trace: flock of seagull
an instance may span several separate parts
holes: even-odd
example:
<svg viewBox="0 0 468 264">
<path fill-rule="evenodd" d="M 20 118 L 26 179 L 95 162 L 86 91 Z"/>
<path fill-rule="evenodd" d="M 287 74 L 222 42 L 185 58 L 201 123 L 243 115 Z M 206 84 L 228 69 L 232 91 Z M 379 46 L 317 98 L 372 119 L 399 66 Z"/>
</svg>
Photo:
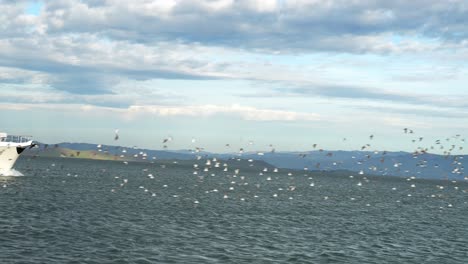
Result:
<svg viewBox="0 0 468 264">
<path fill-rule="evenodd" d="M 201 205 L 201 199 L 185 195 L 184 190 L 190 186 L 192 192 L 202 195 L 214 195 L 225 200 L 234 200 L 243 201 L 268 198 L 293 200 L 297 197 L 302 197 L 311 190 L 322 187 L 326 182 L 333 183 L 332 177 L 338 176 L 325 172 L 318 161 L 313 171 L 306 167 L 301 170 L 294 170 L 274 167 L 257 159 L 251 158 L 253 152 L 247 152 L 255 142 L 249 141 L 247 146 L 241 147 L 228 159 L 218 157 L 214 154 L 206 154 L 203 147 L 195 147 L 189 151 L 194 155 L 192 160 L 184 161 L 160 161 L 155 157 L 150 157 L 144 150 L 132 155 L 133 160 L 140 159 L 148 164 L 141 172 L 144 180 L 147 184 L 138 184 L 138 189 L 152 197 L 167 195 L 173 198 L 188 200 L 196 206 Z M 462 151 L 465 140 L 459 134 L 455 136 L 436 140 L 428 147 L 420 146 L 416 147 L 412 155 L 414 159 L 418 159 L 416 166 L 420 168 L 431 168 L 425 154 L 438 150 L 443 153 L 444 158 L 451 161 L 453 168 L 452 173 L 464 177 L 463 155 L 453 155 L 453 151 Z M 348 180 L 346 187 L 358 191 L 368 186 L 371 181 L 377 181 L 372 175 L 387 171 L 388 167 L 379 170 L 374 166 L 366 167 L 366 161 L 373 157 L 378 157 L 383 165 L 387 151 L 372 151 L 372 142 L 375 136 L 370 134 L 368 143 L 362 145 L 360 150 L 372 154 L 367 154 L 362 158 L 356 159 L 356 163 L 364 168 L 356 172 L 346 171 L 341 171 L 341 179 Z M 460 181 L 444 179 L 437 181 L 432 181 L 434 193 L 425 195 L 430 198 L 438 198 L 445 201 L 448 191 L 459 192 L 466 194 L 468 190 L 467 177 Z M 419 184 L 417 173 L 408 171 L 408 177 L 401 177 L 400 184 L 392 186 L 390 192 L 403 191 L 399 194 L 412 198 Z M 122 190 L 130 188 L 133 178 L 126 176 L 114 176 L 116 186 L 110 190 L 113 194 Z M 189 180 L 184 183 L 171 180 L 169 171 L 177 166 L 184 168 L 183 172 L 187 174 L 182 176 Z M 424 137 L 416 135 L 412 129 L 404 128 L 403 133 L 411 136 L 410 141 L 419 145 L 424 142 Z M 326 151 L 315 142 L 311 147 L 325 157 L 333 159 L 333 152 Z M 255 155 L 262 156 L 266 153 L 276 153 L 275 147 L 269 143 L 269 151 L 254 151 Z M 166 149 L 174 139 L 170 136 L 162 140 L 162 148 Z M 440 209 L 454 207 L 453 203 L 447 200 L 444 207 L 440 205 Z M 121 158 L 125 158 L 127 154 L 126 148 L 119 148 Z M 322 194 L 321 199 L 326 200 L 332 199 L 333 195 Z M 119 140 L 119 130 L 115 129 L 114 141 Z M 306 158 L 309 153 L 298 153 L 298 158 Z M 397 169 L 403 164 L 396 162 L 392 167 Z M 354 201 L 360 198 L 353 196 L 348 199 Z M 331 163 L 337 166 L 341 162 L 338 160 Z M 102 145 L 98 144 L 97 149 L 102 152 Z M 192 138 L 191 143 L 195 144 L 197 140 Z M 231 144 L 227 143 L 225 147 L 230 149 Z M 129 165 L 129 161 L 123 161 L 124 165 Z M 403 199 L 397 198 L 396 202 L 400 203 Z M 371 206 L 371 202 L 366 202 L 365 206 Z M 436 169 L 439 164 L 431 164 Z M 142 183 L 142 178 L 135 181 Z M 6 189 L 7 184 L 1 186 Z M 155 185 L 160 186 L 154 190 Z M 44 144 L 43 149 L 48 147 Z M 174 193 L 175 187 L 178 192 Z M 155 164 L 160 166 L 149 166 Z M 170 186 L 180 184 L 176 187 Z"/>
<path fill-rule="evenodd" d="M 306 167 L 302 170 L 290 170 L 272 167 L 251 158 L 244 158 L 245 151 L 255 142 L 249 141 L 247 146 L 239 148 L 229 160 L 217 158 L 212 154 L 205 154 L 202 147 L 195 147 L 190 151 L 194 155 L 190 171 L 186 177 L 193 177 L 193 188 L 199 188 L 199 192 L 206 194 L 214 194 L 223 199 L 232 199 L 243 201 L 269 197 L 274 199 L 285 198 L 292 201 L 298 196 L 304 197 L 304 192 L 296 192 L 308 188 L 315 188 L 320 187 L 321 183 L 317 184 L 316 179 L 322 179 L 327 173 L 322 172 L 318 162 L 315 170 L 310 170 Z M 463 155 L 452 155 L 453 151 L 462 150 L 465 139 L 458 135 L 448 138 L 437 140 L 427 147 L 417 146 L 412 154 L 414 159 L 420 159 L 416 166 L 422 168 L 427 168 L 429 163 L 425 158 L 425 154 L 437 149 L 443 150 L 444 159 L 452 159 L 453 169 L 452 173 L 464 176 Z M 464 193 L 468 193 L 468 185 L 462 181 L 450 180 L 446 179 L 445 181 L 434 181 L 433 192 L 426 197 L 445 199 L 447 190 Z M 371 180 L 372 176 L 363 169 L 355 173 L 351 172 L 346 176 L 352 183 L 353 188 L 364 188 Z M 143 176 L 149 181 L 159 180 L 159 182 L 166 180 L 164 170 L 169 168 L 170 164 L 160 164 L 160 168 L 156 169 L 143 168 Z M 408 183 L 403 186 L 391 187 L 391 191 L 395 192 L 400 188 L 406 188 L 404 195 L 408 197 L 415 195 L 414 191 L 417 187 L 418 179 L 415 174 L 401 179 Z M 168 194 L 159 190 L 152 190 L 144 185 L 137 186 L 143 192 L 155 197 L 165 194 L 179 199 L 184 196 L 183 191 L 187 186 L 178 186 L 179 193 Z M 118 185 L 110 191 L 115 193 L 129 185 L 129 177 L 115 176 Z M 414 143 L 424 143 L 424 137 L 416 135 L 412 129 L 405 128 L 402 133 L 413 136 L 409 139 Z M 313 150 L 323 152 L 325 157 L 333 158 L 333 152 L 326 151 L 317 144 L 312 144 Z M 371 143 L 375 135 L 369 135 L 369 143 L 362 145 L 361 150 L 369 152 L 372 147 Z M 385 161 L 386 151 L 370 151 L 375 155 L 379 155 L 381 163 Z M 162 139 L 163 148 L 167 149 L 173 138 L 169 137 Z M 200 199 L 185 197 L 197 206 L 201 203 Z M 235 167 L 236 162 L 242 161 L 247 162 L 248 166 Z M 145 152 L 141 152 L 134 157 L 139 157 L 144 160 L 148 158 Z M 160 189 L 167 189 L 169 184 L 179 184 L 176 182 L 165 182 Z M 440 209 L 453 207 L 452 202 L 447 201 Z M 305 158 L 308 153 L 299 153 L 297 158 Z M 331 195 L 323 195 L 322 200 L 331 200 Z M 268 152 L 275 153 L 275 149 L 271 143 Z M 356 163 L 365 165 L 365 160 L 356 160 Z M 118 130 L 116 130 L 114 139 L 119 140 Z M 259 150 L 256 155 L 261 156 L 266 153 Z M 395 163 L 392 167 L 397 168 L 403 164 Z M 365 158 L 370 159 L 372 154 L 367 154 Z M 357 197 L 348 197 L 353 202 Z M 196 143 L 196 139 L 192 137 L 192 143 Z M 377 168 L 367 168 L 371 172 Z M 367 202 L 365 206 L 371 206 L 371 202 Z M 228 142 L 225 146 L 229 148 L 231 146 Z M 173 161 L 175 167 L 179 161 Z M 148 186 L 155 186 L 148 182 Z M 395 201 L 400 204 L 401 199 Z M 468 181 L 468 176 L 463 178 Z M 125 149 L 121 153 L 125 155 Z M 332 164 L 338 164 L 338 160 Z M 438 165 L 433 164 L 435 169 Z M 129 162 L 124 162 L 126 166 Z M 236 195 L 236 190 L 240 190 Z"/>
</svg>

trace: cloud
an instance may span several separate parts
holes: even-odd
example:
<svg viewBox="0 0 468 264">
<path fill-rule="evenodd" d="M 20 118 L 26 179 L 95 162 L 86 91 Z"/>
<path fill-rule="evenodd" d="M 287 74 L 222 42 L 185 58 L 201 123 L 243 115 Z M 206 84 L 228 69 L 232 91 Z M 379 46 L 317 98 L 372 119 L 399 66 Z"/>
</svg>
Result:
<svg viewBox="0 0 468 264">
<path fill-rule="evenodd" d="M 462 111 L 451 108 L 429 107 L 430 108 L 407 107 L 396 107 L 388 106 L 384 107 L 372 106 L 363 106 L 354 108 L 359 109 L 366 111 L 378 112 L 383 113 L 389 113 L 407 116 L 422 116 L 434 118 L 464 119 L 468 119 L 468 110 Z"/>
<path fill-rule="evenodd" d="M 87 93 L 83 93 L 78 90 L 74 93 L 70 93 L 71 86 L 66 89 L 60 90 L 48 85 L 43 85 L 40 83 L 34 84 L 14 83 L 19 79 L 15 79 L 10 82 L 6 82 L 0 83 L 0 102 L 5 103 L 28 104 L 50 104 L 59 106 L 63 104 L 77 104 L 92 105 L 101 107 L 122 108 L 126 108 L 132 105 L 141 104 L 178 105 L 188 100 L 188 98 L 182 94 L 176 93 L 169 93 L 153 87 L 154 82 L 123 80 L 111 88 L 113 90 L 103 93 L 90 91 Z M 76 88 L 80 89 L 85 86 L 86 82 L 78 79 Z M 26 82 L 30 81 L 27 78 Z"/>
<path fill-rule="evenodd" d="M 291 96 L 318 96 L 334 98 L 355 99 L 376 100 L 380 100 L 404 103 L 426 103 L 427 101 L 415 95 L 401 94 L 395 92 L 382 90 L 382 89 L 352 86 L 330 85 L 309 85 L 311 86 L 306 86 L 290 88 L 283 88 L 277 89 L 279 93 L 284 93 Z"/>
<path fill-rule="evenodd" d="M 199 106 L 166 107 L 156 106 L 130 106 L 127 112 L 131 114 L 147 113 L 162 116 L 194 116 L 198 117 L 203 116 L 210 116 L 222 114 L 235 115 L 239 116 L 246 120 L 267 121 L 296 121 L 300 120 L 311 121 L 315 121 L 320 120 L 320 116 L 318 114 L 310 113 L 303 113 L 291 111 L 264 109 L 258 109 L 253 107 L 237 105 L 224 106 L 212 105 L 203 105 Z"/>
<path fill-rule="evenodd" d="M 192 1 L 186 0 L 174 1 L 83 1 L 56 0 L 45 2 L 44 9 L 41 19 L 50 34 L 75 33 L 79 34 L 84 33 L 96 34 L 112 39 L 123 39 L 140 43 L 152 43 L 162 41 L 181 41 L 187 43 L 200 43 L 204 45 L 226 46 L 254 50 L 287 51 L 333 51 L 357 53 L 366 52 L 393 52 L 403 50 L 412 51 L 424 48 L 426 41 L 404 41 L 419 36 L 430 39 L 456 42 L 467 38 L 468 10 L 463 1 L 440 2 L 435 0 L 425 1 L 346 1 L 340 0 L 322 1 L 242 0 L 238 1 L 226 0 L 213 1 L 209 0 Z M 387 37 L 376 39 L 372 36 L 388 36 L 400 36 L 403 41 L 394 42 Z M 335 42 L 343 37 L 346 41 Z"/>
<path fill-rule="evenodd" d="M 111 90 L 113 85 L 119 82 L 112 79 L 107 76 L 97 73 L 96 74 L 90 73 L 83 73 L 79 74 L 73 73 L 68 74 L 61 74 L 56 77 L 51 81 L 50 85 L 58 90 L 65 91 L 69 93 L 76 94 L 92 95 L 93 94 L 106 95 L 114 93 Z"/>
<path fill-rule="evenodd" d="M 144 80 L 153 79 L 214 79 L 230 77 L 219 70 L 221 66 L 215 62 L 209 61 L 210 52 L 216 52 L 216 49 L 209 49 L 195 45 L 189 45 L 173 43 L 161 43 L 151 46 L 125 42 L 111 42 L 105 41 L 94 35 L 87 35 L 71 36 L 66 35 L 62 36 L 48 36 L 25 38 L 21 37 L 9 39 L 0 39 L 0 63 L 4 68 L 48 74 L 45 81 L 51 86 L 61 91 L 66 91 L 73 94 L 111 94 L 113 89 L 122 79 Z"/>
<path fill-rule="evenodd" d="M 416 76 L 414 68 L 422 64 L 445 63 L 446 55 L 451 56 L 442 78 L 449 79 L 464 73 L 455 68 L 464 66 L 464 60 L 468 53 L 466 6 L 460 1 L 441 2 L 437 1 L 352 1 L 332 0 L 328 1 L 238 0 L 204 0 L 200 1 L 174 0 L 162 1 L 44 0 L 39 13 L 32 15 L 27 12 L 30 1 L 1 1 L 0 6 L 0 64 L 2 68 L 0 83 L 5 84 L 27 85 L 38 90 L 36 100 L 27 95 L 21 97 L 2 91 L 0 98 L 6 102 L 26 103 L 30 102 L 75 103 L 123 108 L 140 104 L 178 104 L 155 85 L 144 92 L 158 91 L 155 97 L 163 100 L 150 101 L 143 93 L 132 93 L 132 84 L 156 79 L 183 80 L 247 80 L 257 83 L 271 82 L 270 87 L 286 84 L 288 88 L 266 89 L 260 94 L 256 88 L 253 94 L 245 97 L 318 97 L 344 100 L 383 101 L 404 104 L 428 104 L 466 107 L 466 103 L 454 97 L 440 99 L 430 94 L 391 91 L 391 83 L 383 87 L 359 84 L 356 71 L 367 78 L 369 70 L 385 66 L 387 56 L 398 60 L 401 54 L 411 57 L 415 54 L 424 54 L 418 65 L 403 62 L 388 66 L 396 68 L 408 64 L 403 73 L 396 76 L 394 81 L 427 81 L 437 75 L 445 67 L 423 69 Z M 376 54 L 383 59 L 377 63 L 370 63 L 361 69 L 361 65 L 341 65 L 335 56 L 347 57 L 353 64 L 357 57 L 373 59 L 371 54 Z M 233 88 L 218 87 L 212 93 L 232 93 Z M 232 99 L 228 104 L 238 102 Z"/>
<path fill-rule="evenodd" d="M 386 102 L 394 104 L 421 105 L 448 108 L 464 108 L 468 109 L 468 103 L 465 102 L 468 98 L 465 94 L 443 95 L 444 96 L 428 93 L 419 93 L 403 92 L 390 89 L 383 89 L 379 87 L 365 86 L 340 85 L 326 84 L 303 83 L 297 84 L 278 81 L 280 82 L 273 82 L 275 88 L 259 93 L 246 94 L 248 93 L 239 94 L 236 96 L 247 98 L 277 98 L 298 97 L 327 98 L 339 100 L 346 100 L 349 102 L 353 102 L 357 100 L 361 102 Z"/>
<path fill-rule="evenodd" d="M 60 90 L 67 90 L 72 93 L 108 93 L 116 82 L 118 76 L 140 80 L 157 78 L 178 79 L 259 78 L 234 65 L 253 66 L 228 57 L 232 55 L 239 57 L 265 52 L 274 54 L 327 52 L 365 54 L 418 53 L 433 52 L 457 45 L 468 35 L 466 9 L 461 1 L 450 1 L 442 4 L 438 1 L 345 1 L 338 0 L 324 1 L 241 0 L 163 1 L 111 1 L 89 0 L 79 1 L 63 0 L 43 1 L 39 15 L 26 14 L 31 1 L 2 2 L 0 18 L 0 65 L 49 73 L 55 76 L 49 80 Z M 82 75 L 89 89 L 76 87 L 77 79 L 71 74 Z M 464 44 L 457 49 L 468 49 Z M 224 60 L 219 58 L 219 54 L 225 55 Z"/>
<path fill-rule="evenodd" d="M 85 104 L 18 104 L 0 103 L 0 109 L 7 110 L 32 110 L 37 109 L 59 111 L 75 111 L 96 112 L 117 114 L 128 119 L 132 119 L 142 115 L 151 115 L 165 117 L 175 117 L 179 116 L 192 117 L 202 117 L 226 115 L 235 116 L 239 117 L 245 120 L 258 121 L 319 121 L 320 117 L 318 114 L 280 110 L 268 109 L 259 109 L 254 107 L 237 105 L 224 106 L 216 105 L 171 106 L 153 105 L 133 105 L 126 108 L 118 108 Z"/>
<path fill-rule="evenodd" d="M 0 83 L 9 84 L 29 83 L 36 84 L 44 83 L 48 77 L 44 74 L 33 71 L 30 71 L 21 69 L 5 67 L 0 66 Z"/>
</svg>

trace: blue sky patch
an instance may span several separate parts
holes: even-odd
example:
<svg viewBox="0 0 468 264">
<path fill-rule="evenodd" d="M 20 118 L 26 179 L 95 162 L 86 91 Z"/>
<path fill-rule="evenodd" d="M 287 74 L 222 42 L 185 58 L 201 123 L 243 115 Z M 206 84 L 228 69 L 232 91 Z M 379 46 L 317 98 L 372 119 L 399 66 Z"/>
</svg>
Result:
<svg viewBox="0 0 468 264">
<path fill-rule="evenodd" d="M 39 15 L 42 8 L 44 4 L 42 2 L 38 1 L 32 1 L 28 3 L 26 10 L 26 14 L 33 15 Z"/>
</svg>

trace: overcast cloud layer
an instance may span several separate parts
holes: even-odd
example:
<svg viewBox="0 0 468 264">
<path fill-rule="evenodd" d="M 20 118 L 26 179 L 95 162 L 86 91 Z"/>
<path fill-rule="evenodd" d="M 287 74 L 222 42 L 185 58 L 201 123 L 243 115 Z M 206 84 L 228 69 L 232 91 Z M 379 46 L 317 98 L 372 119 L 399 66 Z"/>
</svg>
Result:
<svg viewBox="0 0 468 264">
<path fill-rule="evenodd" d="M 369 1 L 260 0 L 150 1 L 92 0 L 14 1 L 0 0 L 0 109 L 11 111 L 30 111 L 36 109 L 59 111 L 68 104 L 117 114 L 138 112 L 158 116 L 222 116 L 227 114 L 244 120 L 264 122 L 343 122 L 342 114 L 354 116 L 356 122 L 383 114 L 389 120 L 401 120 L 385 124 L 398 127 L 428 123 L 427 117 L 440 118 L 433 125 L 442 127 L 448 131 L 454 119 L 463 122 L 467 121 L 468 105 L 468 65 L 468 5 L 466 1 Z"/>
</svg>

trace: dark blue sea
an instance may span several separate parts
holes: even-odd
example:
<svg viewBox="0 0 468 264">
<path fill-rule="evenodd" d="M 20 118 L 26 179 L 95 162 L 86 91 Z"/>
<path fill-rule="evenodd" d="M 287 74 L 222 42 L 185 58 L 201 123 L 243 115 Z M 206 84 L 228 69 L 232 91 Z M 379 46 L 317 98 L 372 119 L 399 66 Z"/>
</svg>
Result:
<svg viewBox="0 0 468 264">
<path fill-rule="evenodd" d="M 30 158 L 23 157 L 17 164 L 16 169 L 25 175 L 20 177 L 0 177 L 0 263 L 247 263 L 468 263 L 468 183 L 462 182 L 367 176 L 348 172 L 316 172 L 280 170 L 276 172 L 262 166 L 239 165 L 237 175 L 235 160 L 230 163 L 227 170 L 211 167 L 204 171 L 206 160 L 185 162 L 129 163 L 72 159 Z"/>
</svg>

